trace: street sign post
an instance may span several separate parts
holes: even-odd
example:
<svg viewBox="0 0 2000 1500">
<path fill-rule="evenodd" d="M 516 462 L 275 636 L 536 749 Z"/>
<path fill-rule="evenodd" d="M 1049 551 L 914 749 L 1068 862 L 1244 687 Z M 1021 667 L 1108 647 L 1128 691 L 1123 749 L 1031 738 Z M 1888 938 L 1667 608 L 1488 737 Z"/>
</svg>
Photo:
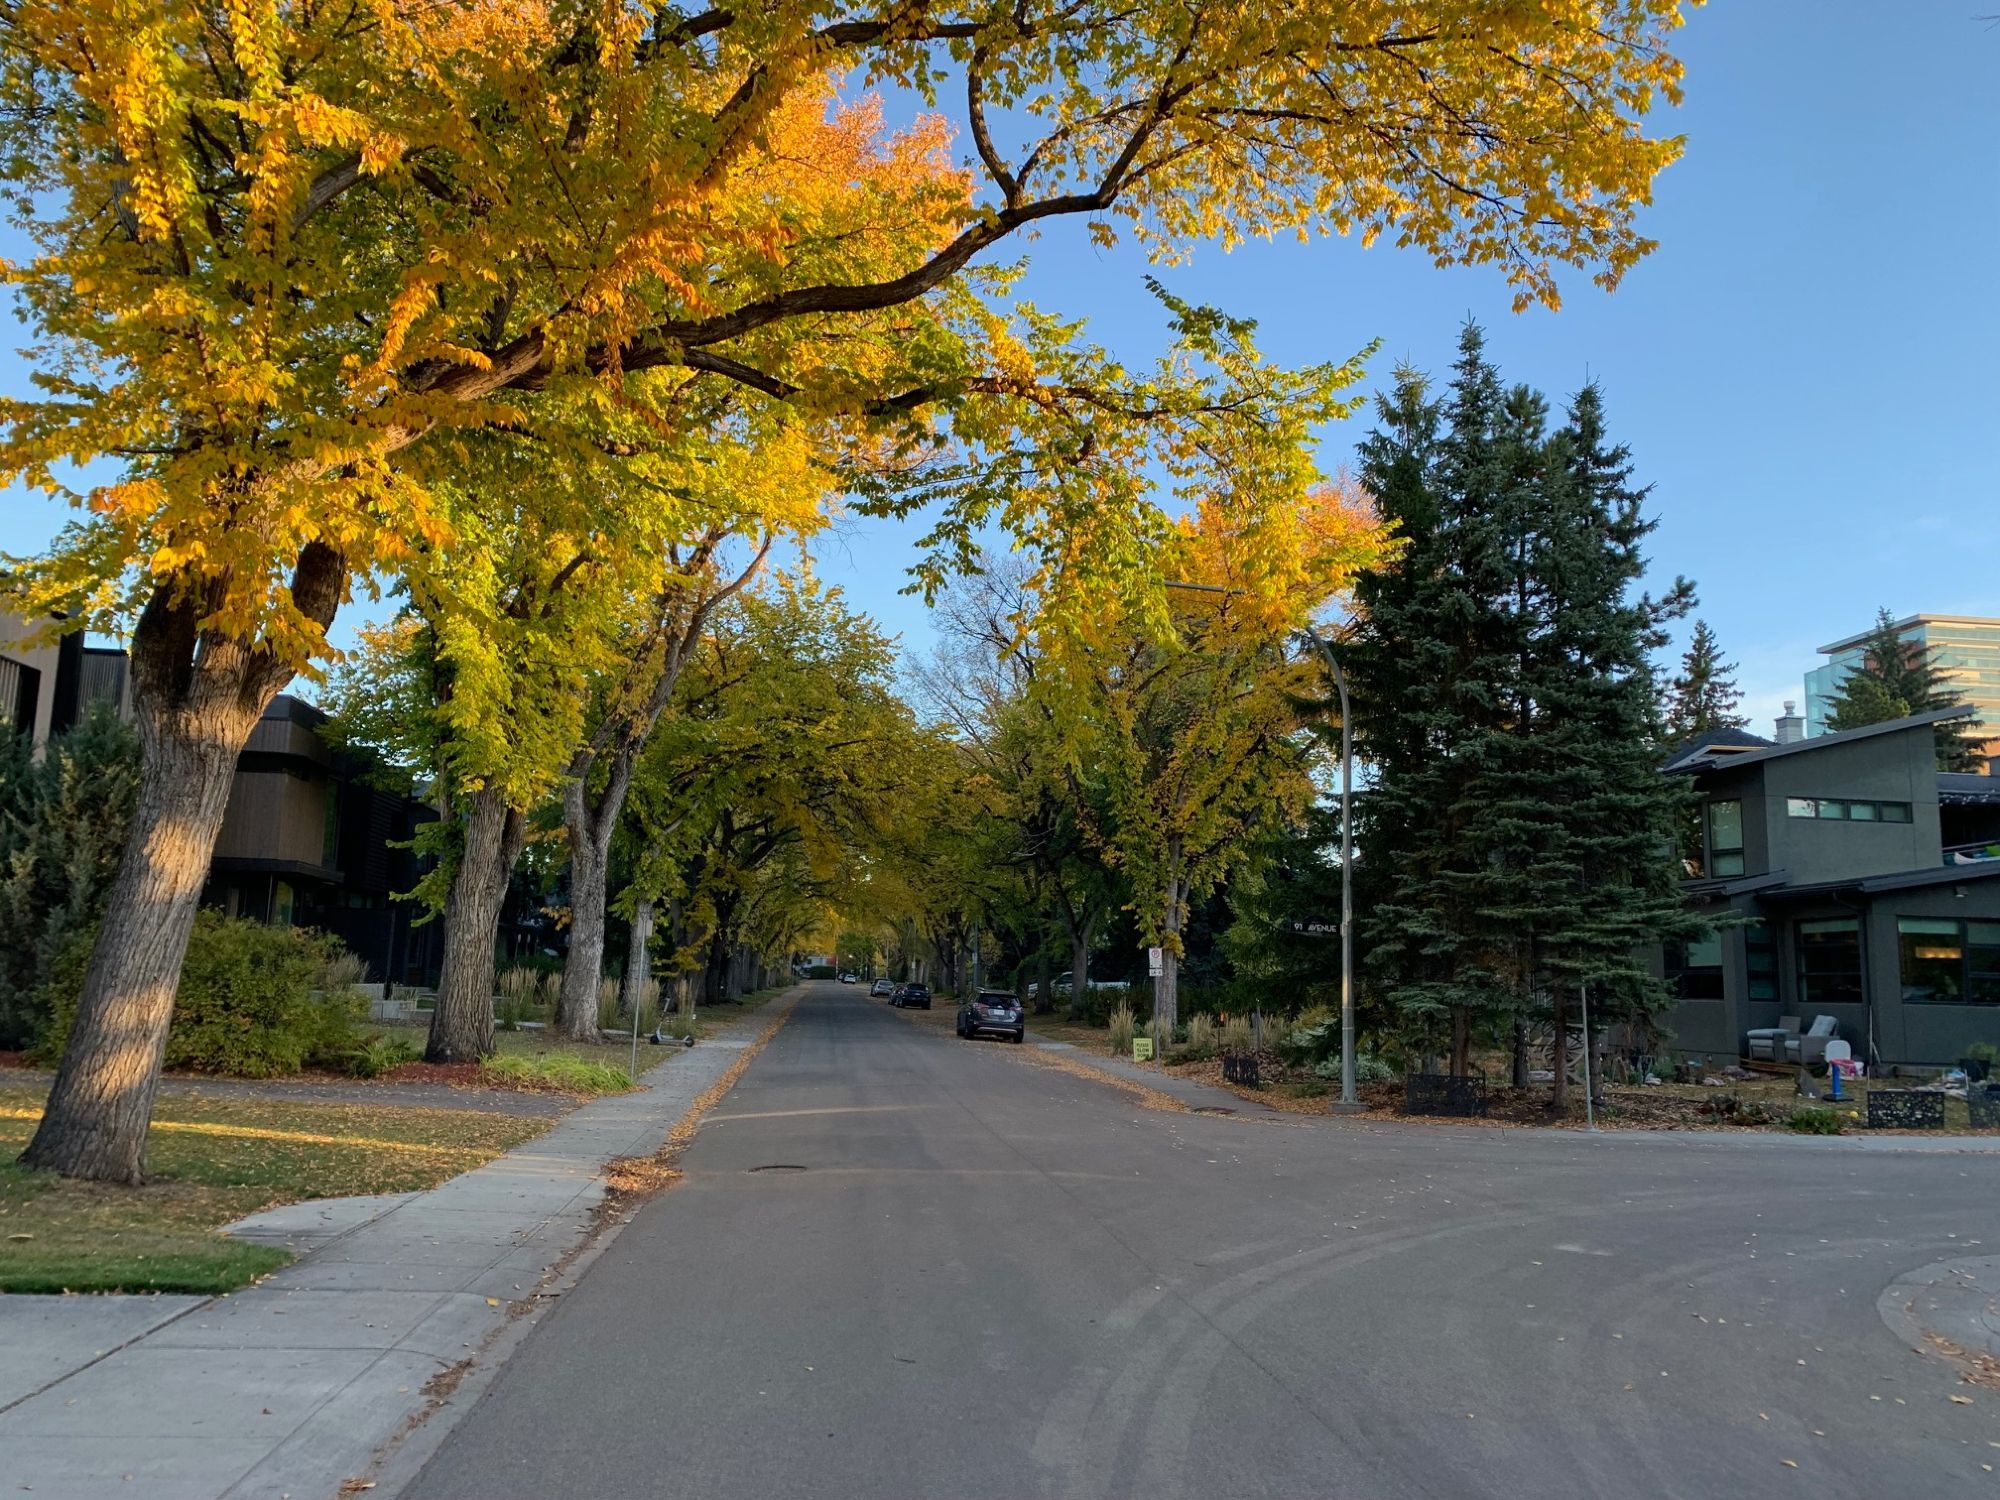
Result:
<svg viewBox="0 0 2000 1500">
<path fill-rule="evenodd" d="M 1161 977 L 1163 973 L 1164 955 L 1163 947 L 1153 946 L 1148 949 L 1149 976 L 1156 978 Z"/>
</svg>

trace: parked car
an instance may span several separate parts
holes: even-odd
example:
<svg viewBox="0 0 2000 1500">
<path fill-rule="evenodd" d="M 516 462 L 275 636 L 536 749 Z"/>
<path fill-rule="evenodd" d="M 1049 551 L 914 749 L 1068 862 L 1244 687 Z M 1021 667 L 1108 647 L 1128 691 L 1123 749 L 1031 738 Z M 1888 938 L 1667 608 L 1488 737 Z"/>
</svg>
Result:
<svg viewBox="0 0 2000 1500">
<path fill-rule="evenodd" d="M 927 1010 L 931 1009 L 931 995 L 926 985 L 916 983 L 900 985 L 892 994 L 890 1004 L 900 1008 L 921 1008 Z"/>
<path fill-rule="evenodd" d="M 854 984 L 858 981 L 856 975 L 850 972 L 844 972 L 838 975 L 838 981 L 843 984 Z"/>
<path fill-rule="evenodd" d="M 897 988 L 896 982 L 884 978 L 875 980 L 870 989 L 871 997 L 887 997 L 893 994 Z"/>
<path fill-rule="evenodd" d="M 1023 1012 L 1014 995 L 1003 991 L 981 991 L 974 997 L 960 1006 L 957 1013 L 956 1033 L 962 1038 L 975 1039 L 982 1033 L 999 1034 L 1018 1044 L 1025 1039 L 1025 1021 Z"/>
</svg>

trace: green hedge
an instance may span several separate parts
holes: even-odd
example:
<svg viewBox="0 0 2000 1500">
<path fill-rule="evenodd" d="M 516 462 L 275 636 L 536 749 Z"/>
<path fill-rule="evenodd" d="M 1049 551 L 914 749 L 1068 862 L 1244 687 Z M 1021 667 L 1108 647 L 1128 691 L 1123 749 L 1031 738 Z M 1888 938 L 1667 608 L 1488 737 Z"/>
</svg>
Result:
<svg viewBox="0 0 2000 1500">
<path fill-rule="evenodd" d="M 166 1068 L 253 1078 L 293 1075 L 310 1064 L 346 1070 L 367 1045 L 357 1028 L 366 1004 L 342 983 L 331 994 L 321 994 L 328 972 L 346 953 L 336 938 L 203 911 L 198 915 L 183 966 L 165 1056 Z M 44 986 L 50 1022 L 32 1056 L 50 1067 L 59 1061 L 73 1023 L 94 931 L 67 945 Z"/>
</svg>

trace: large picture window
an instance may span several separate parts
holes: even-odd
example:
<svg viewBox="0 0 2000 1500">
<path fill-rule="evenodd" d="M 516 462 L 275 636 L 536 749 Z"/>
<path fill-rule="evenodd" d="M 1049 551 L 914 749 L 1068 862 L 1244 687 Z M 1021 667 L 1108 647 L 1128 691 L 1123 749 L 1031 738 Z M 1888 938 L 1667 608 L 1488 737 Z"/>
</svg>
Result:
<svg viewBox="0 0 2000 1500">
<path fill-rule="evenodd" d="M 1739 800 L 1717 800 L 1708 805 L 1708 839 L 1709 851 L 1708 874 L 1714 877 L 1741 876 L 1745 871 L 1742 806 Z"/>
<path fill-rule="evenodd" d="M 1945 919 L 1898 918 L 1902 996 L 1908 1003 L 2000 1005 L 2000 922 L 1961 921 Z"/>
<path fill-rule="evenodd" d="M 1864 998 L 1859 919 L 1840 918 L 1800 922 L 1797 927 L 1799 1000 L 1802 1012 L 1825 1006 L 1861 1004 Z"/>
<path fill-rule="evenodd" d="M 1684 943 L 1669 943 L 1665 951 L 1666 982 L 1676 998 L 1682 1000 L 1720 1000 L 1724 998 L 1723 957 L 1722 939 L 1719 932 Z"/>
</svg>

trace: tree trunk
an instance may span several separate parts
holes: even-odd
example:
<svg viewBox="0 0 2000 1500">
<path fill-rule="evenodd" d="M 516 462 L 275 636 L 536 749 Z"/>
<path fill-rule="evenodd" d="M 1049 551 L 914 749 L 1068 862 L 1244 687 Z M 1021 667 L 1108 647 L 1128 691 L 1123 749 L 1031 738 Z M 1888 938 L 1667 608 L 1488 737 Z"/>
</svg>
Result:
<svg viewBox="0 0 2000 1500">
<path fill-rule="evenodd" d="M 1467 1076 L 1470 1071 L 1469 1051 L 1470 1047 L 1470 1013 L 1464 1006 L 1453 1007 L 1450 1013 L 1450 1053 L 1448 1063 L 1449 1072 L 1456 1076 Z"/>
<path fill-rule="evenodd" d="M 1513 1024 L 1512 1069 L 1512 1085 L 1517 1089 L 1526 1089 L 1529 1085 L 1529 1030 L 1525 1014 L 1517 1011 Z"/>
<path fill-rule="evenodd" d="M 650 945 L 654 921 L 654 905 L 650 899 L 640 899 L 635 904 L 623 981 L 623 1001 L 630 1012 L 635 1013 L 643 1007 L 646 981 L 651 977 L 651 962 Z"/>
<path fill-rule="evenodd" d="M 1161 973 L 1156 982 L 1153 1015 L 1153 1031 L 1157 1047 L 1162 1050 L 1172 1044 L 1178 1022 L 1178 985 L 1179 939 L 1181 924 L 1181 886 L 1178 879 L 1169 879 L 1162 933 L 1162 960 Z"/>
<path fill-rule="evenodd" d="M 1039 1015 L 1047 1015 L 1053 1012 L 1055 998 L 1052 992 L 1052 965 L 1050 944 L 1044 940 L 1038 955 L 1038 967 L 1035 996 L 1035 1012 Z"/>
<path fill-rule="evenodd" d="M 1068 1000 L 1069 1019 L 1075 1023 L 1083 1023 L 1089 1016 L 1089 997 L 1088 972 L 1096 914 L 1089 911 L 1071 931 L 1072 980 Z"/>
<path fill-rule="evenodd" d="M 508 806 L 502 793 L 486 788 L 469 797 L 463 849 L 447 895 L 444 916 L 444 948 L 438 993 L 424 1058 L 435 1063 L 475 1062 L 493 1051 L 495 964 L 498 924 L 511 876 L 525 843 L 526 823 L 522 810 Z"/>
<path fill-rule="evenodd" d="M 556 1020 L 557 1033 L 572 1041 L 596 1041 L 599 1032 L 598 1003 L 603 968 L 611 836 L 622 808 L 627 775 L 624 766 L 614 763 L 611 783 L 593 805 L 586 780 L 588 769 L 573 776 L 564 793 L 564 812 L 570 852 L 570 914 L 569 937 Z"/>
<path fill-rule="evenodd" d="M 1566 998 L 1559 983 L 1552 995 L 1552 1010 L 1554 1026 L 1551 1108 L 1559 1113 L 1566 1113 L 1569 1101 L 1568 1073 L 1569 1053 Z"/>
<path fill-rule="evenodd" d="M 135 714 L 142 752 L 140 789 L 119 872 L 93 952 L 65 1052 L 35 1135 L 21 1157 L 23 1165 L 88 1179 L 128 1184 L 142 1182 L 152 1104 L 185 951 L 232 785 L 237 756 L 264 710 L 292 676 L 297 664 L 288 656 L 202 629 L 202 623 L 221 603 L 218 584 L 173 578 L 156 585 L 135 626 L 131 654 Z M 347 579 L 346 565 L 333 549 L 315 541 L 301 549 L 288 590 L 300 619 L 324 631 L 336 613 Z"/>
<path fill-rule="evenodd" d="M 214 845 L 228 801 L 237 753 L 257 715 L 239 712 L 210 719 L 199 727 L 150 715 L 142 717 L 143 772 L 123 864 L 108 901 L 76 1016 L 42 1122 L 22 1158 L 22 1164 L 98 1181 L 137 1184 L 144 1179 L 144 1148 L 182 962 Z"/>
</svg>

